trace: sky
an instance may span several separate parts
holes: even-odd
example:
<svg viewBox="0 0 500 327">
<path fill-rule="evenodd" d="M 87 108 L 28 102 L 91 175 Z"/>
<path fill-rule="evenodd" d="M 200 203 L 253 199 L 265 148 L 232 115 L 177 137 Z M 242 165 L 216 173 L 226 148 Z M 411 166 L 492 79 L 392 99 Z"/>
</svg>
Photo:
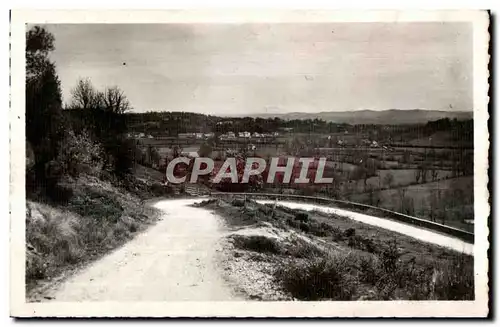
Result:
<svg viewBox="0 0 500 327">
<path fill-rule="evenodd" d="M 185 111 L 223 115 L 269 113 L 402 109 L 472 110 L 472 26 L 467 23 L 290 23 L 286 24 L 64 24 L 44 26 L 55 35 L 55 51 L 50 55 L 56 64 L 65 102 L 69 102 L 71 91 L 79 78 L 89 78 L 96 87 L 119 86 L 126 94 L 136 112 L 155 111 Z"/>
</svg>

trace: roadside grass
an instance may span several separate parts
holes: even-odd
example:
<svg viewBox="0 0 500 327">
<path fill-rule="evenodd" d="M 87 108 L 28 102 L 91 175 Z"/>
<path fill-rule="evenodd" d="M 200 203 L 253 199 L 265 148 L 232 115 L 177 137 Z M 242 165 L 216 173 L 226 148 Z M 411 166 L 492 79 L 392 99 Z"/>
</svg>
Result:
<svg viewBox="0 0 500 327">
<path fill-rule="evenodd" d="M 318 212 L 310 212 L 269 205 L 261 205 L 252 201 L 240 202 L 235 205 L 219 200 L 206 203 L 230 222 L 246 221 L 245 227 L 257 226 L 264 222 L 293 235 L 285 238 L 261 236 L 232 235 L 233 243 L 241 255 L 241 251 L 258 254 L 250 257 L 263 261 L 274 262 L 276 268 L 273 275 L 276 285 L 282 290 L 300 300 L 474 300 L 474 278 L 473 257 L 419 241 L 408 236 L 361 223 L 344 217 Z"/>
<path fill-rule="evenodd" d="M 109 183 L 85 176 L 71 183 L 72 196 L 64 206 L 54 206 L 50 204 L 30 201 L 27 202 L 26 232 L 27 255 L 26 260 L 26 287 L 28 292 L 34 288 L 39 281 L 53 278 L 67 270 L 97 258 L 129 240 L 138 232 L 144 229 L 155 221 L 158 213 L 155 209 L 144 206 L 137 197 L 116 188 Z"/>
<path fill-rule="evenodd" d="M 361 251 L 347 251 L 337 250 L 325 252 L 322 256 L 315 255 L 299 260 L 292 260 L 280 266 L 275 274 L 276 281 L 283 289 L 299 300 L 470 300 L 474 299 L 474 282 L 471 262 L 458 254 L 452 262 L 444 264 L 436 262 L 432 265 L 424 266 L 417 265 L 414 260 L 401 261 L 395 244 L 387 244 L 387 249 L 378 255 L 368 255 Z"/>
<path fill-rule="evenodd" d="M 348 256 L 342 256 L 338 254 L 329 254 L 322 257 L 314 257 L 307 259 L 293 262 L 278 269 L 275 274 L 275 278 L 282 287 L 296 298 L 302 300 L 319 300 L 323 299 L 336 300 L 351 300 L 358 287 L 358 282 L 352 273 L 352 267 L 348 261 Z"/>
</svg>

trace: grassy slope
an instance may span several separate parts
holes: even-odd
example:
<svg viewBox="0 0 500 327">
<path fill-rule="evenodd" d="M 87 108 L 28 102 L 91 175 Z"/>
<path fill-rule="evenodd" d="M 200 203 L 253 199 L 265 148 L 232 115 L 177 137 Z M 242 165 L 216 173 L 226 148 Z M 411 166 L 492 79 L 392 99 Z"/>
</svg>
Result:
<svg viewBox="0 0 500 327">
<path fill-rule="evenodd" d="M 90 176 L 83 176 L 78 179 L 68 182 L 66 186 L 74 193 L 66 204 L 57 206 L 27 200 L 26 237 L 27 249 L 26 284 L 28 296 L 32 293 L 36 293 L 38 288 L 48 281 L 101 256 L 129 240 L 137 233 L 156 221 L 158 213 L 155 209 L 145 206 L 139 197 L 109 183 Z"/>
<path fill-rule="evenodd" d="M 250 260 L 260 260 L 274 263 L 273 278 L 278 286 L 295 298 L 306 300 L 332 299 L 336 300 L 441 299 L 470 299 L 474 298 L 473 275 L 473 258 L 447 249 L 418 241 L 410 237 L 334 215 L 329 215 L 318 213 L 308 213 L 280 207 L 274 209 L 270 206 L 235 199 L 232 203 L 210 201 L 201 205 L 216 211 L 225 218 L 228 226 L 238 228 L 253 228 L 264 223 L 284 231 L 293 231 L 314 240 L 314 243 L 303 242 L 298 237 L 291 240 L 282 240 L 260 236 L 233 236 L 232 240 L 237 249 L 260 254 L 249 256 Z"/>
</svg>

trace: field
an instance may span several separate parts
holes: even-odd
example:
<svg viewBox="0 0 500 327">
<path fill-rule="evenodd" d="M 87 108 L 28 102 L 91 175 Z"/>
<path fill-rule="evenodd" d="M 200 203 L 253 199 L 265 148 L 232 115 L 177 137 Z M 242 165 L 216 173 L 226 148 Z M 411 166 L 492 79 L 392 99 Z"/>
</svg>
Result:
<svg viewBox="0 0 500 327">
<path fill-rule="evenodd" d="M 405 193 L 405 198 L 411 199 L 409 206 L 411 213 L 416 216 L 422 218 L 431 219 L 433 210 L 438 211 L 439 207 L 443 206 L 444 210 L 436 221 L 442 223 L 458 228 L 474 232 L 474 225 L 465 221 L 474 221 L 474 213 L 473 194 L 470 193 L 473 188 L 473 177 L 461 177 L 459 178 L 447 179 L 434 182 L 378 191 L 375 196 L 380 199 L 379 206 L 390 210 L 401 212 L 402 208 L 401 193 L 403 189 Z M 351 197 L 351 201 L 365 203 L 369 202 L 370 194 L 358 194 Z"/>
<path fill-rule="evenodd" d="M 261 187 L 270 192 L 285 192 L 295 194 L 326 196 L 374 205 L 472 231 L 474 222 L 472 191 L 472 175 L 473 151 L 470 140 L 458 142 L 456 132 L 442 130 L 419 133 L 411 129 L 389 137 L 383 134 L 388 128 L 359 126 L 347 126 L 339 132 L 328 133 L 280 132 L 280 136 L 273 140 L 266 140 L 265 144 L 257 137 L 220 141 L 216 144 L 208 145 L 212 150 L 210 155 L 217 160 L 222 160 L 237 153 L 244 156 L 256 156 L 268 160 L 273 157 L 324 157 L 328 159 L 324 176 L 333 177 L 335 182 L 331 185 L 277 184 L 265 184 Z M 210 144 L 210 140 L 189 140 L 170 137 L 157 139 L 145 138 L 138 141 L 145 147 L 156 146 L 161 157 L 170 160 L 175 146 L 180 148 L 184 155 L 197 152 L 203 144 Z M 453 201 L 453 197 L 458 194 L 463 201 Z M 294 167 L 294 174 L 298 174 L 300 167 Z M 379 143 L 375 141 L 376 135 L 380 136 Z M 298 176 L 292 175 L 292 181 Z M 392 127 L 397 132 L 399 127 Z M 412 127 L 417 131 L 419 127 Z M 244 187 L 237 190 L 243 191 Z"/>
<path fill-rule="evenodd" d="M 417 171 L 416 169 L 397 169 L 391 170 L 389 169 L 377 170 L 377 176 L 374 176 L 367 179 L 367 189 L 372 189 L 377 190 L 387 188 L 393 188 L 415 184 L 415 175 Z M 364 180 L 353 180 L 343 183 L 342 182 L 343 190 L 346 193 L 361 193 L 365 192 Z M 451 176 L 451 172 L 447 170 L 437 170 L 437 180 L 443 180 Z M 387 175 L 392 175 L 393 181 L 390 186 L 385 183 Z"/>
</svg>

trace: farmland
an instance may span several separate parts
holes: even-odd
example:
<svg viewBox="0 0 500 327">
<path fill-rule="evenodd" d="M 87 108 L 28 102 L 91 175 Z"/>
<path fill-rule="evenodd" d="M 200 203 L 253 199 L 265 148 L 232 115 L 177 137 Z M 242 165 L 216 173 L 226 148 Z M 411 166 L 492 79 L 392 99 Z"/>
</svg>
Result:
<svg viewBox="0 0 500 327">
<path fill-rule="evenodd" d="M 140 163 L 164 173 L 167 165 L 175 156 L 210 156 L 215 162 L 215 166 L 220 168 L 227 157 L 257 157 L 264 158 L 268 164 L 273 157 L 280 157 L 279 165 L 286 165 L 286 158 L 295 158 L 291 184 L 284 183 L 279 172 L 273 184 L 266 183 L 268 168 L 263 173 L 263 180 L 256 185 L 238 186 L 237 192 L 247 190 L 325 196 L 373 205 L 446 224 L 469 231 L 473 230 L 473 172 L 472 121 L 460 121 L 444 119 L 417 125 L 360 125 L 338 124 L 317 120 L 283 121 L 279 119 L 243 118 L 226 118 L 185 113 L 154 113 L 152 122 L 147 122 L 147 113 L 139 121 L 137 114 L 133 114 L 131 136 L 135 141 L 142 157 Z M 293 184 L 300 172 L 298 157 L 327 158 L 324 176 L 333 178 L 332 185 L 304 184 Z M 207 187 L 225 191 L 237 191 L 230 185 L 209 185 Z M 314 177 L 316 172 L 313 164 L 307 177 Z M 177 129 L 180 133 L 173 135 L 171 128 Z M 164 127 L 169 133 L 159 131 Z M 458 196 L 459 201 L 452 200 Z"/>
</svg>

